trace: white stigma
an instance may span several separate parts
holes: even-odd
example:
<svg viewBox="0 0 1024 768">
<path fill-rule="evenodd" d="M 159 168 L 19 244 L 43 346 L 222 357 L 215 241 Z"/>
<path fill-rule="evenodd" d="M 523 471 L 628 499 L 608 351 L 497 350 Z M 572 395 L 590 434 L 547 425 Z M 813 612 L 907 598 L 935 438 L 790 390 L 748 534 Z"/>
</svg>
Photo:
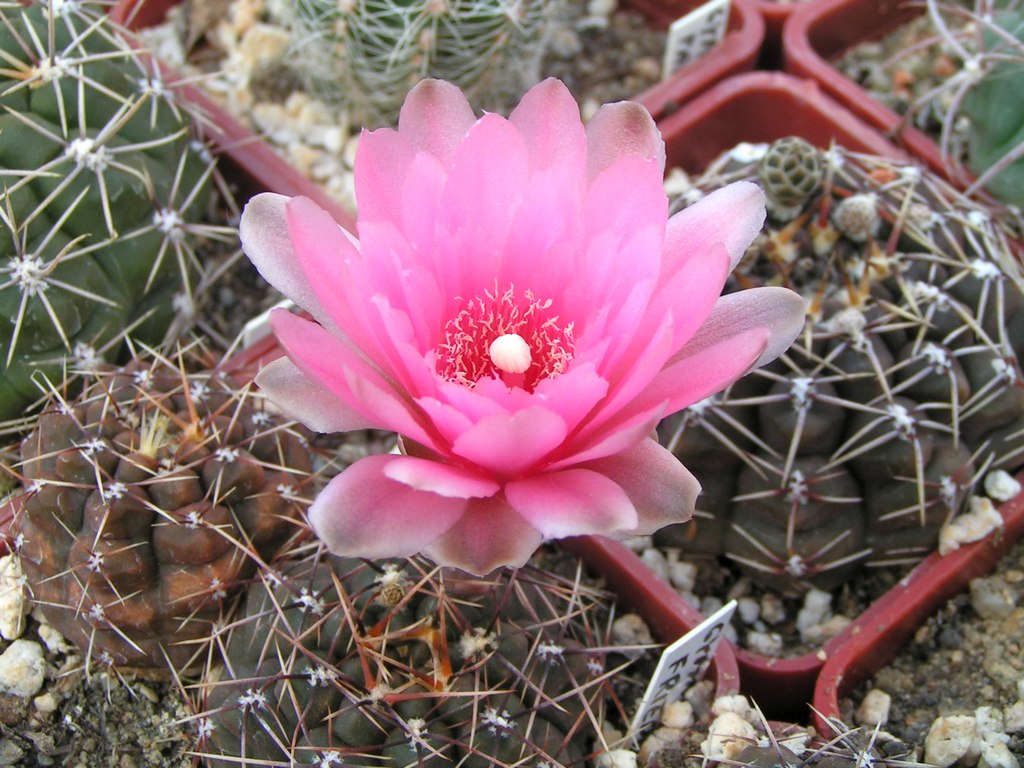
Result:
<svg viewBox="0 0 1024 768">
<path fill-rule="evenodd" d="M 514 333 L 498 336 L 489 346 L 489 356 L 494 366 L 505 373 L 516 374 L 525 373 L 531 364 L 532 358 L 529 346 L 522 337 Z"/>
</svg>

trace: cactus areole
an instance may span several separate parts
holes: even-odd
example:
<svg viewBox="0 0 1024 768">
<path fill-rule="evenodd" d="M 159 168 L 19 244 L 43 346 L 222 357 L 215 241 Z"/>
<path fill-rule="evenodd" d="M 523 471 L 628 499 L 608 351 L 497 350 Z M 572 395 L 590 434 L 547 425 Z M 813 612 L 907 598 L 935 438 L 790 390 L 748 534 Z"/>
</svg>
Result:
<svg viewBox="0 0 1024 768">
<path fill-rule="evenodd" d="M 383 427 L 402 434 L 406 454 L 362 458 L 332 481 L 310 508 L 313 528 L 336 554 L 369 557 L 423 554 L 478 575 L 503 565 L 522 565 L 543 540 L 581 534 L 642 534 L 689 517 L 700 487 L 686 469 L 650 436 L 659 419 L 721 389 L 786 349 L 803 323 L 805 302 L 788 288 L 763 287 L 719 298 L 725 280 L 765 217 L 761 191 L 749 182 L 732 186 L 669 220 L 663 183 L 664 144 L 649 114 L 636 103 L 605 105 L 584 129 L 577 105 L 561 82 L 549 79 L 531 89 L 507 119 L 492 113 L 477 119 L 460 89 L 444 81 L 425 80 L 409 93 L 397 128 L 363 133 L 354 169 L 360 213 L 357 242 L 308 199 L 263 195 L 249 202 L 241 221 L 242 246 L 264 276 L 310 314 L 311 321 L 281 310 L 272 315 L 273 328 L 288 355 L 263 369 L 256 381 L 285 412 L 319 432 Z"/>
<path fill-rule="evenodd" d="M 150 65 L 114 33 L 99 4 L 39 2 L 24 7 L 15 3 L 0 9 L 0 238 L 0 421 L 19 416 L 28 404 L 39 399 L 48 382 L 58 384 L 69 369 L 88 368 L 121 352 L 126 334 L 147 343 L 160 343 L 175 319 L 189 306 L 196 270 L 191 249 L 185 246 L 205 204 L 213 167 L 206 151 L 189 137 L 189 117 L 174 101 Z"/>
</svg>

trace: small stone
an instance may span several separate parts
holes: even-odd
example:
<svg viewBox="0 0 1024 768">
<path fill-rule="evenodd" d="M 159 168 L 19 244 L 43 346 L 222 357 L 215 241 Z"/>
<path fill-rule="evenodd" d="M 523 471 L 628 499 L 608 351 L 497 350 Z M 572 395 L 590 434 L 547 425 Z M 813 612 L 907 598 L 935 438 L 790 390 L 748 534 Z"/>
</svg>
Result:
<svg viewBox="0 0 1024 768">
<path fill-rule="evenodd" d="M 642 552 L 640 559 L 663 581 L 668 581 L 669 569 L 668 561 L 664 554 L 658 549 L 652 547 Z"/>
<path fill-rule="evenodd" d="M 874 688 L 867 692 L 855 714 L 856 719 L 858 723 L 872 727 L 885 724 L 888 720 L 891 704 L 891 697 L 887 692 Z"/>
<path fill-rule="evenodd" d="M 990 498 L 973 496 L 970 499 L 970 510 L 954 519 L 943 527 L 940 531 L 939 544 L 939 553 L 944 555 L 959 548 L 963 544 L 979 540 L 1003 526 L 1003 520 Z"/>
<path fill-rule="evenodd" d="M 661 64 L 656 58 L 649 56 L 641 56 L 632 62 L 630 69 L 632 73 L 646 80 L 657 81 L 661 76 Z"/>
<path fill-rule="evenodd" d="M 596 762 L 596 768 L 637 768 L 638 762 L 638 758 L 637 753 L 623 749 L 615 749 L 603 753 L 598 756 Z"/>
<path fill-rule="evenodd" d="M 935 718 L 926 737 L 924 761 L 938 768 L 946 768 L 963 759 L 964 764 L 972 764 L 980 755 L 980 742 L 977 732 L 977 724 L 974 716 L 964 715 L 953 715 Z"/>
<path fill-rule="evenodd" d="M 24 756 L 24 751 L 15 743 L 9 739 L 0 739 L 0 766 L 10 766 L 19 765 L 22 757 Z"/>
<path fill-rule="evenodd" d="M 617 8 L 618 4 L 617 0 L 588 0 L 587 7 L 587 14 L 591 16 L 600 17 L 610 17 L 614 13 Z"/>
<path fill-rule="evenodd" d="M 990 472 L 985 476 L 984 483 L 984 489 L 986 494 L 993 499 L 1000 501 L 1007 501 L 1020 493 L 1023 485 L 1005 470 L 995 470 Z"/>
<path fill-rule="evenodd" d="M 34 697 L 44 685 L 46 665 L 42 647 L 37 642 L 20 639 L 14 641 L 0 656 L 0 692 L 12 694 L 24 698 Z"/>
<path fill-rule="evenodd" d="M 784 604 L 781 598 L 777 595 L 769 593 L 761 597 L 761 619 L 771 625 L 778 624 L 786 619 L 786 613 Z"/>
<path fill-rule="evenodd" d="M 70 650 L 71 646 L 65 638 L 55 629 L 50 625 L 41 620 L 38 630 L 39 637 L 45 645 L 48 651 L 54 654 L 63 654 Z"/>
<path fill-rule="evenodd" d="M 669 577 L 670 582 L 675 588 L 681 592 L 693 593 L 695 587 L 698 574 L 698 568 L 695 564 L 687 562 L 676 562 L 670 564 Z"/>
<path fill-rule="evenodd" d="M 653 731 L 643 742 L 639 749 L 637 757 L 640 765 L 649 765 L 651 760 L 666 747 L 677 746 L 682 743 L 686 733 L 683 729 L 670 727 L 662 727 Z"/>
<path fill-rule="evenodd" d="M 560 27 L 553 30 L 550 39 L 550 48 L 552 53 L 559 58 L 566 59 L 570 59 L 580 54 L 583 50 L 583 45 L 576 31 L 567 27 Z"/>
<path fill-rule="evenodd" d="M 731 712 L 749 721 L 752 711 L 749 701 L 746 696 L 737 694 L 721 696 L 717 698 L 712 705 L 712 712 L 716 715 L 720 715 Z"/>
<path fill-rule="evenodd" d="M 613 622 L 611 632 L 613 641 L 616 645 L 633 646 L 641 646 L 650 645 L 654 643 L 648 624 L 637 614 L 629 613 L 621 616 Z M 642 653 L 641 649 L 636 653 Z"/>
<path fill-rule="evenodd" d="M 664 708 L 662 714 L 662 724 L 671 728 L 689 728 L 695 723 L 695 717 L 693 705 L 687 701 L 674 701 L 667 704 Z"/>
<path fill-rule="evenodd" d="M 737 602 L 737 613 L 744 624 L 751 625 L 759 620 L 761 608 L 759 603 L 756 599 L 749 597 L 742 597 Z"/>
<path fill-rule="evenodd" d="M 1001 577 L 989 577 L 987 578 L 975 578 L 970 583 L 971 604 L 978 615 L 985 619 L 1001 619 L 1010 615 L 1016 606 L 1017 596 L 1014 590 L 1008 587 Z"/>
<path fill-rule="evenodd" d="M 778 633 L 770 632 L 752 631 L 747 634 L 747 647 L 753 652 L 765 656 L 769 656 L 776 657 L 782 654 L 784 646 L 782 636 Z"/>
<path fill-rule="evenodd" d="M 830 617 L 822 623 L 809 627 L 801 631 L 801 639 L 808 644 L 815 646 L 819 646 L 823 645 L 843 631 L 853 621 L 848 617 L 840 615 L 835 615 Z"/>
<path fill-rule="evenodd" d="M 52 692 L 48 692 L 38 696 L 33 700 L 33 704 L 37 712 L 44 716 L 48 716 L 58 709 L 60 702 L 57 696 Z"/>
<path fill-rule="evenodd" d="M 708 736 L 700 745 L 702 754 L 712 761 L 733 761 L 747 747 L 757 739 L 757 730 L 741 716 L 733 712 L 725 712 L 714 720 L 709 727 Z"/>
<path fill-rule="evenodd" d="M 20 637 L 24 631 L 26 617 L 30 609 L 25 593 L 24 584 L 24 578 L 21 567 L 20 560 L 15 555 L 8 555 L 0 558 L 0 635 L 7 640 L 14 640 Z"/>
<path fill-rule="evenodd" d="M 1012 734 L 1024 731 L 1024 700 L 1018 700 L 1004 710 L 1004 728 L 1006 732 Z"/>
<path fill-rule="evenodd" d="M 810 589 L 805 596 L 804 604 L 798 613 L 796 622 L 798 630 L 802 633 L 808 628 L 822 623 L 831 617 L 831 602 L 832 598 L 829 593 L 816 589 Z"/>
</svg>

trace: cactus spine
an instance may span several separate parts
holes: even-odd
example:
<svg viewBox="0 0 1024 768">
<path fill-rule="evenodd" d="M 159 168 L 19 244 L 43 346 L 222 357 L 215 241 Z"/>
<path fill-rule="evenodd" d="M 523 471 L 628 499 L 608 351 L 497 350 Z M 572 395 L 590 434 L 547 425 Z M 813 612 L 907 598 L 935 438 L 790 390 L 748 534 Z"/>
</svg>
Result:
<svg viewBox="0 0 1024 768">
<path fill-rule="evenodd" d="M 30 4 L 0 4 L 0 178 L 0 388 L 0 420 L 15 418 L 46 389 L 42 379 L 59 384 L 67 371 L 119 355 L 126 335 L 150 344 L 162 342 L 173 324 L 186 321 L 200 266 L 193 249 L 198 234 L 219 236 L 219 230 L 200 226 L 200 216 L 208 204 L 215 171 L 209 152 L 190 135 L 191 117 L 175 101 L 153 65 L 117 36 L 99 3 L 52 0 Z"/>
</svg>

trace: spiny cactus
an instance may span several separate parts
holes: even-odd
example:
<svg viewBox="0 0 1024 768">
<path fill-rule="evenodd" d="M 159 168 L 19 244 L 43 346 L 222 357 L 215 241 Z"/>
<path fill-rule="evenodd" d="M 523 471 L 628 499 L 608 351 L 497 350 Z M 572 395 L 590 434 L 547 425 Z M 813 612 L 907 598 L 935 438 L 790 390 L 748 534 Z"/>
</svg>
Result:
<svg viewBox="0 0 1024 768">
<path fill-rule="evenodd" d="M 350 104 L 356 122 L 369 125 L 394 122 L 408 90 L 423 77 L 437 77 L 457 84 L 477 107 L 496 109 L 515 98 L 540 79 L 540 64 L 558 7 L 565 0 L 434 0 L 425 3 L 406 0 L 299 0 L 296 11 L 296 55 L 317 90 L 329 98 Z"/>
<path fill-rule="evenodd" d="M 102 3 L 50 0 L 29 4 L 0 2 L 0 224 L 5 229 L 0 235 L 0 420 L 11 419 L 40 397 L 46 380 L 59 384 L 67 369 L 103 358 L 111 361 L 122 349 L 126 333 L 145 343 L 160 343 L 174 320 L 187 317 L 200 268 L 193 249 L 197 235 L 220 236 L 220 230 L 199 224 L 214 185 L 214 165 L 208 151 L 190 133 L 191 117 L 174 99 L 151 62 L 141 57 L 113 31 Z"/>
<path fill-rule="evenodd" d="M 693 553 L 725 554 L 759 581 L 789 592 L 838 586 L 863 562 L 880 565 L 913 562 L 935 548 L 941 526 L 960 511 L 981 473 L 998 468 L 1011 470 L 1024 464 L 1024 379 L 1019 362 L 1024 351 L 1024 283 L 1004 232 L 985 209 L 918 167 L 835 149 L 821 154 L 801 141 L 786 140 L 772 147 L 750 147 L 725 157 L 694 183 L 701 193 L 738 178 L 760 179 L 768 192 L 769 217 L 761 234 L 730 279 L 732 288 L 765 283 L 784 284 L 801 292 L 809 300 L 805 331 L 781 360 L 742 379 L 727 392 L 698 403 L 660 426 L 663 438 L 705 486 L 694 522 L 658 533 L 656 542 Z M 808 184 L 807 158 L 818 153 L 822 171 L 819 184 Z M 773 156 L 786 150 L 802 157 L 789 163 Z M 798 170 L 798 177 L 788 182 L 784 168 Z M 793 203 L 804 190 L 803 204 Z"/>
<path fill-rule="evenodd" d="M 311 480 L 310 450 L 285 421 L 264 408 L 261 398 L 248 387 L 239 387 L 216 370 L 198 369 L 203 360 L 195 353 L 174 361 L 158 357 L 99 372 L 78 399 L 68 402 L 56 394 L 21 447 L 20 471 L 24 484 L 17 542 L 32 595 L 50 624 L 78 646 L 89 659 L 131 667 L 185 670 L 218 620 L 225 601 L 253 573 L 256 562 L 275 553 L 298 531 L 304 494 Z"/>
<path fill-rule="evenodd" d="M 345 766 L 459 765 L 465 768 L 511 765 L 579 765 L 603 741 L 602 724 L 613 715 L 626 722 L 617 694 L 643 692 L 620 673 L 629 662 L 615 651 L 639 655 L 638 647 L 618 648 L 609 642 L 611 599 L 605 592 L 581 584 L 577 560 L 550 552 L 523 569 L 505 569 L 483 580 L 469 579 L 421 560 L 359 561 L 314 552 L 262 569 L 237 618 L 217 637 L 226 665 L 222 675 L 201 684 L 200 729 L 206 740 L 201 750 L 211 766 L 238 764 Z"/>
</svg>

